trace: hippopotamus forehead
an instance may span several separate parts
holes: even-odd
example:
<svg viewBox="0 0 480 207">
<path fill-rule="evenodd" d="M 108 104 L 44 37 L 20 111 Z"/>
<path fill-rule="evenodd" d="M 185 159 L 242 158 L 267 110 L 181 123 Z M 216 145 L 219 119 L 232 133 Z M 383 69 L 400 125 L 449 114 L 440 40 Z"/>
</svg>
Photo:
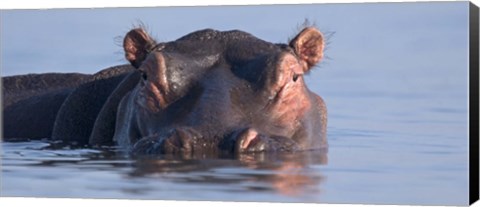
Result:
<svg viewBox="0 0 480 207">
<path fill-rule="evenodd" d="M 157 44 L 156 48 L 148 55 L 154 57 L 161 53 L 165 60 L 165 65 L 169 68 L 173 67 L 178 68 L 180 67 L 187 70 L 192 67 L 197 68 L 209 68 L 219 63 L 225 64 L 235 67 L 242 67 L 248 64 L 257 64 L 260 62 L 275 59 L 282 53 L 290 51 L 288 46 L 269 43 L 259 39 L 253 37 L 249 38 L 243 38 L 224 39 L 214 38 L 206 40 L 202 39 L 201 40 L 192 38 L 184 39 L 171 42 Z M 146 62 L 153 60 L 155 58 L 147 58 Z"/>
<path fill-rule="evenodd" d="M 236 64 L 242 64 L 261 57 L 272 56 L 270 57 L 276 56 L 280 53 L 283 52 L 282 48 L 277 45 L 257 39 L 258 40 L 250 41 L 232 42 L 229 46 L 228 50 L 226 52 L 226 57 L 229 62 Z"/>
<path fill-rule="evenodd" d="M 236 39 L 237 40 L 253 39 L 257 39 L 256 37 L 246 32 L 238 30 L 223 31 L 219 31 L 211 29 L 203 29 L 205 30 L 201 30 L 190 33 L 176 40 L 177 41 L 207 41 L 211 40 L 218 41 L 227 41 Z"/>
<path fill-rule="evenodd" d="M 221 60 L 231 64 L 244 63 L 263 55 L 274 55 L 279 52 L 286 49 L 291 49 L 286 45 L 273 44 L 257 38 L 251 34 L 241 31 L 235 30 L 222 32 L 209 29 L 207 29 L 191 33 L 174 41 L 166 43 L 163 52 L 180 53 L 189 56 L 206 56 L 219 55 Z"/>
</svg>

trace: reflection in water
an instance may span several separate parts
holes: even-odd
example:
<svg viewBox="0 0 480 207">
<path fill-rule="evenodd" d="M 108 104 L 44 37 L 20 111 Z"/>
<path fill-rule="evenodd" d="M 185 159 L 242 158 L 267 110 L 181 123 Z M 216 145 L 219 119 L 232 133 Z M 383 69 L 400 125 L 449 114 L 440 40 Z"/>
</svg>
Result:
<svg viewBox="0 0 480 207">
<path fill-rule="evenodd" d="M 223 184 L 244 185 L 247 191 L 272 191 L 289 196 L 299 196 L 306 191 L 319 191 L 318 186 L 325 178 L 317 171 L 310 169 L 310 165 L 324 165 L 328 163 L 327 150 L 324 151 L 314 151 L 279 154 L 281 153 L 270 154 L 266 153 L 244 154 L 234 156 L 225 155 L 218 157 L 211 157 L 200 159 L 185 159 L 185 157 L 178 157 L 166 156 L 137 158 L 133 164 L 133 171 L 128 174 L 132 177 L 154 177 L 164 179 L 174 179 L 174 182 L 192 184 Z M 189 176 L 174 176 L 179 173 L 183 173 Z M 254 184 L 249 185 L 244 182 Z"/>
<path fill-rule="evenodd" d="M 325 179 L 318 173 L 308 174 L 309 165 L 318 164 L 326 165 L 328 161 L 327 152 L 325 151 L 315 151 L 313 152 L 306 152 L 290 154 L 278 154 L 274 156 L 266 154 L 260 154 L 261 158 L 251 155 L 243 155 L 239 156 L 239 160 L 249 168 L 261 170 L 272 170 L 272 175 L 259 175 L 257 178 L 258 181 L 268 183 L 278 192 L 285 195 L 294 196 L 301 195 L 306 190 L 308 186 L 316 186 Z"/>
<path fill-rule="evenodd" d="M 276 201 L 318 201 L 318 197 L 320 185 L 325 178 L 321 173 L 317 166 L 327 164 L 327 151 L 313 151 L 283 154 L 279 153 L 263 153 L 232 155 L 211 155 L 181 156 L 164 155 L 143 157 L 127 157 L 119 148 L 89 149 L 67 146 L 54 142 L 34 141 L 32 142 L 14 142 L 2 143 L 2 175 L 9 178 L 3 183 L 2 192 L 5 196 L 75 197 L 90 198 L 137 198 L 186 200 L 191 199 L 243 201 L 253 200 Z M 29 191 L 32 185 L 38 187 L 42 187 L 43 191 Z M 70 186 L 69 190 L 65 190 L 64 185 Z M 180 192 L 194 192 L 189 194 Z M 249 196 L 238 196 L 240 194 Z"/>
</svg>

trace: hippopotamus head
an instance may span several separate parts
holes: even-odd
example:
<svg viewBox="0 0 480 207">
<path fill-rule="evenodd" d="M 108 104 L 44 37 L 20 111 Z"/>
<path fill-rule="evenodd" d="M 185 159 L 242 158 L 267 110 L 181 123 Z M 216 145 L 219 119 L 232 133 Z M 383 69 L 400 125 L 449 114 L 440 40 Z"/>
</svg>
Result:
<svg viewBox="0 0 480 207">
<path fill-rule="evenodd" d="M 306 27 L 287 44 L 275 44 L 264 41 L 242 31 L 227 31 L 223 32 L 207 29 L 191 33 L 174 41 L 157 43 L 141 28 L 134 29 L 126 34 L 123 44 L 126 58 L 137 70 L 141 77 L 136 87 L 123 98 L 118 108 L 114 140 L 136 153 L 200 153 L 216 151 L 250 152 L 267 151 L 287 151 L 315 149 L 326 147 L 326 108 L 322 98 L 309 90 L 303 78 L 323 58 L 324 40 L 321 32 L 313 27 Z"/>
</svg>

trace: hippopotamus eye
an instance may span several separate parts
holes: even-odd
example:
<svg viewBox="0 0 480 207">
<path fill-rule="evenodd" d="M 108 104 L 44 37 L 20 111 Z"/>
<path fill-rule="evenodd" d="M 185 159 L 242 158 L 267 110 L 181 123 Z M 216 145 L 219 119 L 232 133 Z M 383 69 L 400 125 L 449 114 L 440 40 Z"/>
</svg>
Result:
<svg viewBox="0 0 480 207">
<path fill-rule="evenodd" d="M 294 74 L 293 79 L 294 82 L 296 82 L 299 76 L 298 74 Z"/>
</svg>

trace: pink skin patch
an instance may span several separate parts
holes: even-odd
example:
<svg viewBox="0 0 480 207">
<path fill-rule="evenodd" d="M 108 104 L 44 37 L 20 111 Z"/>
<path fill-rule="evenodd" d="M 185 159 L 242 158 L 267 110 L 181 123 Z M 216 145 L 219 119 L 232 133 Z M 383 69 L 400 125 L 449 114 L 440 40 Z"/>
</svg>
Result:
<svg viewBox="0 0 480 207">
<path fill-rule="evenodd" d="M 256 130 L 252 129 L 248 129 L 248 131 L 242 136 L 245 136 L 246 137 L 243 142 L 241 146 L 241 149 L 246 149 L 250 144 L 253 140 L 255 140 L 258 134 L 258 132 Z"/>
<path fill-rule="evenodd" d="M 311 107 L 310 100 L 308 96 L 308 92 L 305 88 L 303 77 L 303 69 L 296 57 L 290 54 L 286 54 L 283 58 L 278 66 L 279 75 L 275 84 L 272 88 L 272 93 L 274 93 L 272 100 L 268 103 L 264 109 L 271 119 L 270 120 L 273 126 L 281 126 L 283 130 L 282 134 L 288 137 L 293 135 L 295 129 L 300 124 L 300 120 Z"/>
<path fill-rule="evenodd" d="M 164 58 L 161 53 L 157 52 L 150 55 L 139 70 L 142 70 L 147 75 L 147 80 L 144 80 L 144 85 L 140 93 L 143 98 L 141 101 L 146 102 L 140 105 L 144 107 L 148 110 L 153 113 L 157 113 L 166 108 L 170 103 L 170 99 L 169 101 L 167 95 L 169 92 L 169 87 L 168 82 L 166 76 L 166 67 Z"/>
</svg>

